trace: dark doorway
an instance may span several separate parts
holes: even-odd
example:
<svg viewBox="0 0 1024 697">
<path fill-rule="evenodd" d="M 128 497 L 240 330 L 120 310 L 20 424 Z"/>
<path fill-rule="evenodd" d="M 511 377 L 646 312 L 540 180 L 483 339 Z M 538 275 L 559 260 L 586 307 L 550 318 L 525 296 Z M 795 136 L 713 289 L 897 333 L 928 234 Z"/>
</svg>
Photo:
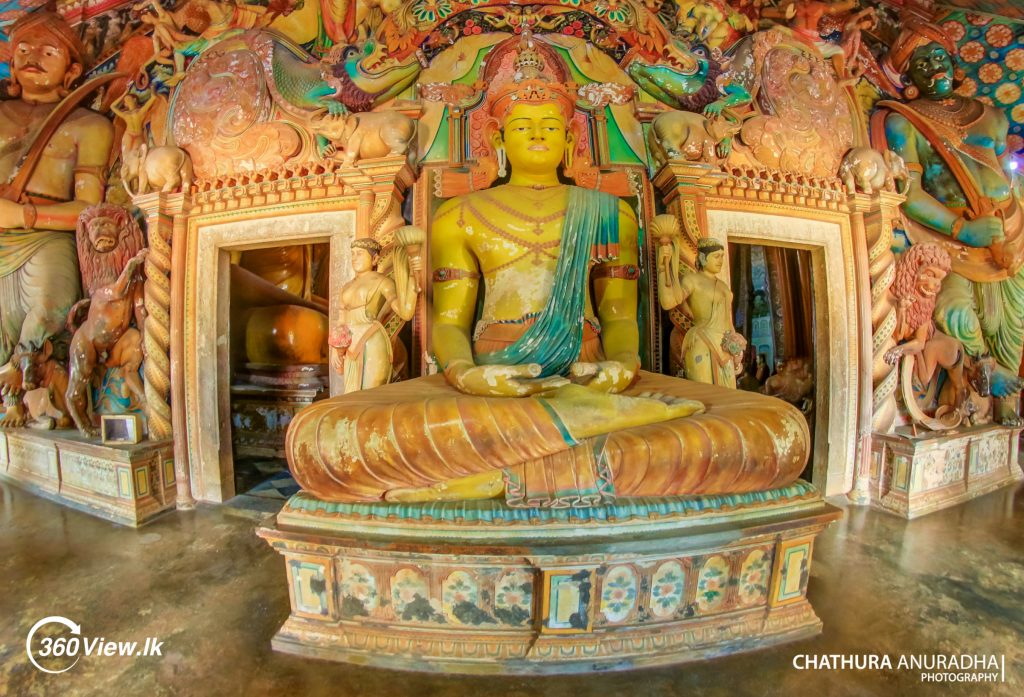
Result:
<svg viewBox="0 0 1024 697">
<path fill-rule="evenodd" d="M 736 331 L 744 336 L 748 343 L 743 374 L 736 380 L 739 388 L 771 395 L 787 401 L 801 410 L 808 422 L 813 446 L 816 405 L 815 400 L 814 302 L 811 252 L 804 250 L 775 246 L 729 243 L 731 283 L 734 298 L 733 317 Z M 810 461 L 802 477 L 810 481 L 813 467 Z"/>
</svg>

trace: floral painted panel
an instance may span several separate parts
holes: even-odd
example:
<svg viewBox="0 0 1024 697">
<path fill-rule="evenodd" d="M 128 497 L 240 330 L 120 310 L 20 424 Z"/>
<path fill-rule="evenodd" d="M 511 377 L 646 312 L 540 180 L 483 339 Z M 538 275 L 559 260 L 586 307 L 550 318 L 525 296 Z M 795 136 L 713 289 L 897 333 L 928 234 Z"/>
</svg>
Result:
<svg viewBox="0 0 1024 697">
<path fill-rule="evenodd" d="M 711 557 L 706 560 L 699 574 L 697 587 L 696 602 L 699 610 L 706 613 L 718 609 L 724 602 L 730 575 L 728 562 L 724 557 L 716 555 Z"/>
<path fill-rule="evenodd" d="M 392 577 L 391 586 L 391 598 L 395 613 L 400 617 L 404 616 L 410 608 L 415 608 L 425 602 L 429 606 L 429 592 L 427 582 L 419 572 L 412 569 L 401 569 Z"/>
<path fill-rule="evenodd" d="M 343 615 L 369 615 L 378 607 L 379 597 L 376 580 L 372 572 L 363 565 L 344 560 L 341 569 L 341 599 Z"/>
<path fill-rule="evenodd" d="M 525 571 L 514 571 L 502 575 L 497 582 L 495 592 L 494 612 L 495 616 L 501 623 L 515 626 L 527 624 L 532 615 L 533 591 L 533 576 Z"/>
<path fill-rule="evenodd" d="M 451 622 L 458 624 L 479 624 L 479 622 L 473 622 L 471 617 L 477 614 L 474 610 L 480 612 L 480 594 L 479 585 L 468 571 L 453 571 L 444 581 L 442 585 L 442 606 L 444 616 Z"/>
<path fill-rule="evenodd" d="M 652 578 L 651 585 L 650 613 L 657 618 L 664 619 L 672 616 L 682 603 L 685 585 L 685 573 L 681 564 L 675 561 L 668 561 L 659 566 Z"/>
<path fill-rule="evenodd" d="M 741 567 L 739 578 L 738 597 L 741 605 L 754 605 L 766 602 L 768 593 L 768 588 L 771 576 L 771 559 L 766 550 L 760 549 L 750 553 L 744 561 Z"/>
<path fill-rule="evenodd" d="M 953 13 L 939 23 L 957 45 L 959 64 L 967 74 L 956 90 L 961 95 L 976 98 L 989 105 L 1003 110 L 1010 123 L 1007 145 L 1012 152 L 1024 153 L 1024 57 L 1024 23 L 961 11 Z M 970 0 L 969 5 L 984 12 L 976 0 Z"/>
<path fill-rule="evenodd" d="M 630 567 L 624 566 L 610 568 L 605 576 L 602 587 L 600 611 L 609 623 L 620 623 L 628 617 L 636 605 L 638 590 L 638 581 L 635 573 Z"/>
</svg>

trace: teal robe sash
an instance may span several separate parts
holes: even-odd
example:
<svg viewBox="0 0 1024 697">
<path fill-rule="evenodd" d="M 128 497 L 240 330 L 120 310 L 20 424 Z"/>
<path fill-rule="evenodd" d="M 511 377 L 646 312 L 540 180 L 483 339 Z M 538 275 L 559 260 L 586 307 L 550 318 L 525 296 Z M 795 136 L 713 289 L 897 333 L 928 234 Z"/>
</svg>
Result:
<svg viewBox="0 0 1024 697">
<path fill-rule="evenodd" d="M 478 364 L 516 365 L 537 363 L 542 366 L 541 377 L 567 374 L 570 367 L 578 358 L 581 351 L 586 297 L 589 291 L 588 278 L 591 259 L 601 263 L 615 258 L 618 252 L 619 232 L 618 199 L 606 193 L 574 186 L 570 188 L 552 291 L 547 303 L 535 321 L 516 342 L 500 350 L 474 357 Z"/>
</svg>

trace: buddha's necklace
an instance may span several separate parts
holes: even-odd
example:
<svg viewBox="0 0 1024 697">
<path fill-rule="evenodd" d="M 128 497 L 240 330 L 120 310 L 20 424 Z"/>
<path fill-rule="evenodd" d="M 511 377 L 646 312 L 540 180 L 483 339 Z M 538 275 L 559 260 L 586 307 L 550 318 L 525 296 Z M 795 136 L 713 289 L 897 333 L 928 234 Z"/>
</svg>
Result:
<svg viewBox="0 0 1024 697">
<path fill-rule="evenodd" d="M 561 219 L 566 214 L 564 209 L 556 211 L 554 213 L 539 217 L 531 216 L 513 208 L 496 199 L 484 194 L 480 197 L 499 210 L 519 220 L 532 224 L 535 227 L 531 231 L 534 235 L 539 236 L 544 232 L 542 225 Z M 546 199 L 530 201 L 535 206 L 539 206 L 547 203 L 556 197 L 553 196 Z M 474 214 L 480 219 L 486 223 L 485 219 L 478 213 L 474 210 Z"/>
<path fill-rule="evenodd" d="M 503 268 L 511 265 L 520 259 L 532 253 L 534 255 L 533 265 L 540 265 L 543 261 L 543 257 L 551 255 L 547 250 L 559 248 L 561 243 L 561 238 L 542 242 L 537 242 L 524 239 L 512 234 L 492 223 L 487 216 L 475 208 L 471 202 L 467 201 L 465 205 L 468 210 L 487 230 L 501 238 L 525 248 L 524 252 L 513 259 L 503 264 L 499 268 Z M 551 222 L 564 215 L 564 210 L 554 217 L 546 216 L 544 222 Z M 533 218 L 528 222 L 536 222 Z"/>
</svg>

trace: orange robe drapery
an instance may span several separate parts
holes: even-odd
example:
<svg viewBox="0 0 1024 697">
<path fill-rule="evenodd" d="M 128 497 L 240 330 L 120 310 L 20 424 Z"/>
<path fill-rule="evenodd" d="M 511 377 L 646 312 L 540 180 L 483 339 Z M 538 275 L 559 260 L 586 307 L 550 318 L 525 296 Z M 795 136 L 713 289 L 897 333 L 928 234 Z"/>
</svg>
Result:
<svg viewBox="0 0 1024 697">
<path fill-rule="evenodd" d="M 549 506 L 592 505 L 617 497 L 742 493 L 776 488 L 792 483 L 800 475 L 808 456 L 809 435 L 805 419 L 797 409 L 775 398 L 643 372 L 627 395 L 655 392 L 703 401 L 706 413 L 610 433 L 572 445 L 542 399 L 473 397 L 456 391 L 440 374 L 316 402 L 295 416 L 287 435 L 289 467 L 302 488 L 324 500 L 349 501 L 379 500 L 388 489 L 427 486 L 477 473 L 504 470 L 507 501 L 513 505 Z"/>
</svg>

